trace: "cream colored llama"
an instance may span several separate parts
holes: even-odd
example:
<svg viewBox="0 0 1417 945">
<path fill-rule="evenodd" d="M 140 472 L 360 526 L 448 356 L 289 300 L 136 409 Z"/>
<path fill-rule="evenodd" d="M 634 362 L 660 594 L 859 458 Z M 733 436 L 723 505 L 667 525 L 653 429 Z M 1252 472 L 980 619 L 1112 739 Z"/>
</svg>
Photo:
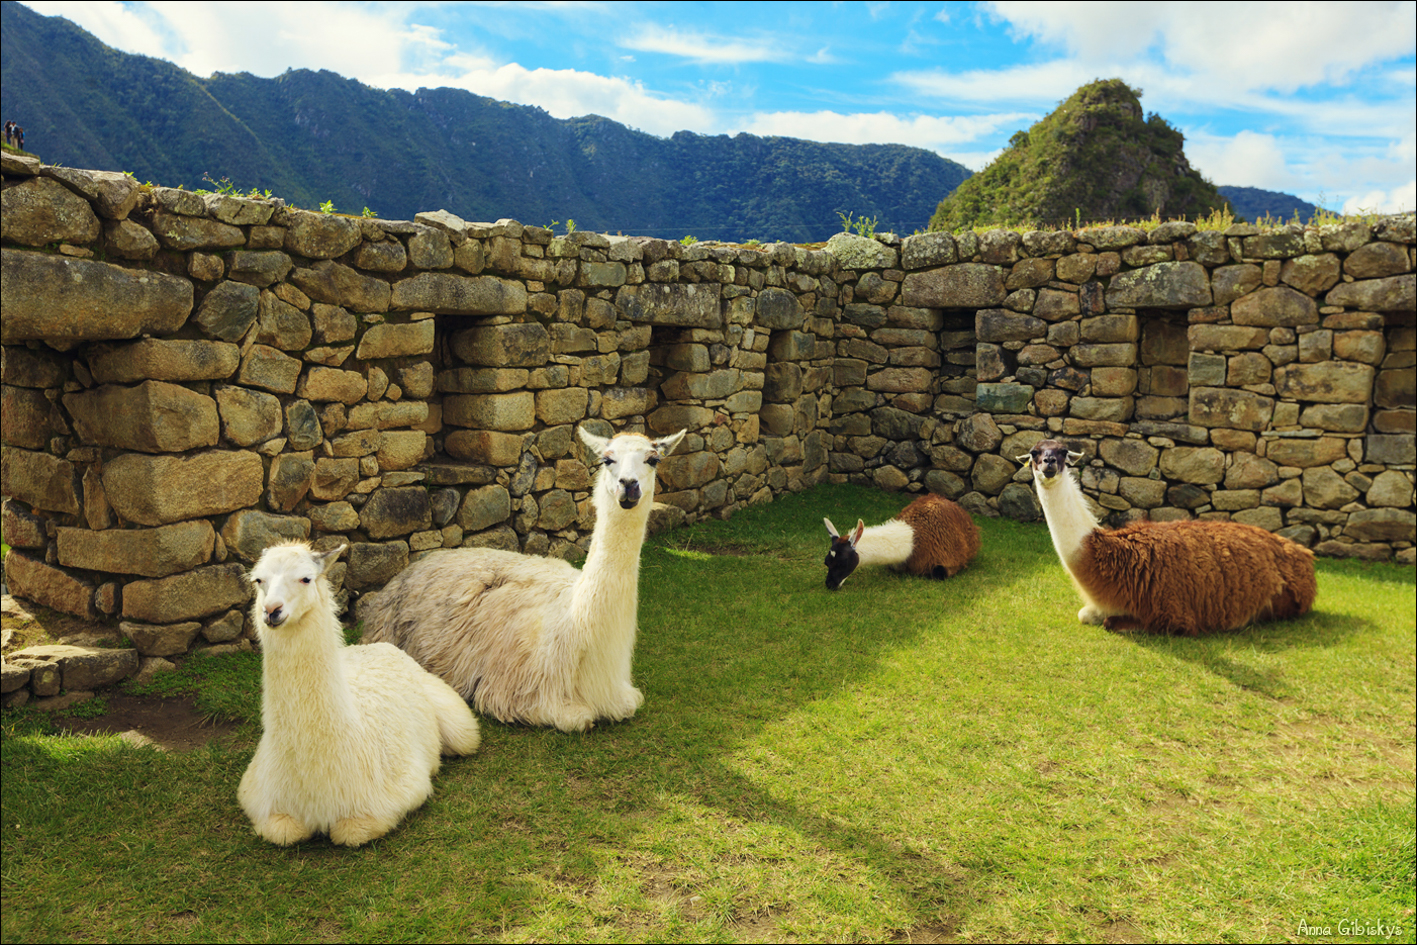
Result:
<svg viewBox="0 0 1417 945">
<path fill-rule="evenodd" d="M 1144 628 L 1148 631 L 1191 635 L 1238 629 L 1252 622 L 1300 616 L 1312 607 L 1317 591 L 1312 552 L 1307 548 L 1257 527 L 1228 521 L 1135 522 L 1115 530 L 1101 528 L 1088 508 L 1077 481 L 1066 468 L 1084 455 L 1055 440 L 1044 440 L 1018 461 L 1029 463 L 1056 551 L 1083 600 L 1077 619 L 1112 629 Z"/>
<path fill-rule="evenodd" d="M 631 665 L 636 636 L 639 557 L 653 500 L 656 465 L 677 446 L 687 431 L 656 440 L 628 432 L 606 439 L 580 430 L 581 439 L 593 450 L 601 467 L 592 490 L 596 521 L 588 555 L 582 571 L 563 561 L 488 549 L 460 549 L 435 552 L 406 569 L 361 608 L 366 640 L 396 643 L 431 672 L 438 674 L 481 712 L 503 721 L 552 726 L 567 732 L 588 730 L 597 719 L 622 720 L 634 715 L 644 698 L 631 681 Z"/>
<path fill-rule="evenodd" d="M 477 723 L 466 703 L 441 680 L 423 670 L 403 652 L 389 645 L 345 647 L 326 570 L 345 546 L 320 554 L 300 541 L 267 548 L 249 575 L 257 591 L 253 612 L 263 652 L 263 735 L 238 789 L 238 800 L 262 838 L 280 845 L 294 844 L 322 831 L 336 844 L 358 846 L 385 834 L 432 793 L 431 776 L 439 770 L 441 753 L 461 755 L 473 752 L 481 742 Z"/>
</svg>

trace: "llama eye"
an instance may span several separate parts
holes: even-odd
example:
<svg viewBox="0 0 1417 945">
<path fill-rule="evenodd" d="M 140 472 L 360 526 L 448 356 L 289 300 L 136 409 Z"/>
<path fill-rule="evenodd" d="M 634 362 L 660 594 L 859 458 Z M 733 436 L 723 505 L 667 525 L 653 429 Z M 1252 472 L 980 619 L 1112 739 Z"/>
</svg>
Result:
<svg viewBox="0 0 1417 945">
<path fill-rule="evenodd" d="M 261 585 L 264 583 L 262 578 L 252 578 L 253 582 L 257 585 Z"/>
<path fill-rule="evenodd" d="M 602 465 L 606 467 L 610 467 L 614 464 L 614 460 L 610 457 L 606 457 L 602 459 Z"/>
<path fill-rule="evenodd" d="M 653 467 L 657 467 L 660 463 L 661 459 L 657 456 L 650 456 L 646 461 L 649 466 Z"/>
<path fill-rule="evenodd" d="M 301 583 L 307 585 L 311 584 L 311 578 L 307 577 L 301 578 Z"/>
</svg>

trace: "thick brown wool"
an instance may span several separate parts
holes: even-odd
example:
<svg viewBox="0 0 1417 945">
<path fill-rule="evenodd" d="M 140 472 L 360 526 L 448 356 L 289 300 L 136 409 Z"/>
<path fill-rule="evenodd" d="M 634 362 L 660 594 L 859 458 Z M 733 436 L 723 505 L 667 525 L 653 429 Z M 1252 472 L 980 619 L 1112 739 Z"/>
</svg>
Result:
<svg viewBox="0 0 1417 945">
<path fill-rule="evenodd" d="M 980 539 L 978 530 L 968 513 L 956 503 L 942 496 L 928 494 L 912 502 L 896 517 L 911 526 L 914 534 L 912 552 L 904 567 L 908 572 L 918 575 L 931 575 L 936 567 L 943 567 L 947 576 L 951 577 L 963 570 L 979 551 Z"/>
<path fill-rule="evenodd" d="M 1160 523 L 1140 521 L 1112 531 L 1097 529 L 1084 540 L 1083 551 L 1073 565 L 1076 578 L 1097 603 L 1110 610 L 1122 611 L 1136 619 L 1110 618 L 1107 625 L 1114 629 L 1138 625 L 1150 632 L 1196 635 L 1242 628 L 1251 622 L 1304 615 L 1312 607 L 1317 591 L 1312 552 L 1308 548 L 1254 526 L 1222 521 L 1183 521 Z"/>
</svg>

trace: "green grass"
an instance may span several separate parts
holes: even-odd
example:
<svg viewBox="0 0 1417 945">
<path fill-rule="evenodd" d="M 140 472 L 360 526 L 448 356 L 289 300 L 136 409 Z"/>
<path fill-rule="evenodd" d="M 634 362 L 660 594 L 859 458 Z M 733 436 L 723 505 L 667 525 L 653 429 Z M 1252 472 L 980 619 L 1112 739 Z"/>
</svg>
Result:
<svg viewBox="0 0 1417 945">
<path fill-rule="evenodd" d="M 1076 623 L 1077 602 L 1042 525 L 983 521 L 984 551 L 967 572 L 945 583 L 863 568 L 836 594 L 823 589 L 824 517 L 881 521 L 903 506 L 906 497 L 832 486 L 650 540 L 643 553 L 637 679 L 647 703 L 634 720 L 575 737 L 484 721 L 484 749 L 444 765 L 432 800 L 387 837 L 355 852 L 318 840 L 281 850 L 257 840 L 234 799 L 254 738 L 175 756 L 104 739 L 7 734 L 3 742 L 3 940 L 700 941 L 821 940 L 1306 940 L 1298 926 L 1367 925 L 1401 925 L 1397 936 L 1361 935 L 1354 940 L 1414 940 L 1414 582 L 1411 568 L 1321 560 L 1318 611 L 1300 620 L 1199 640 L 1116 635 Z"/>
</svg>

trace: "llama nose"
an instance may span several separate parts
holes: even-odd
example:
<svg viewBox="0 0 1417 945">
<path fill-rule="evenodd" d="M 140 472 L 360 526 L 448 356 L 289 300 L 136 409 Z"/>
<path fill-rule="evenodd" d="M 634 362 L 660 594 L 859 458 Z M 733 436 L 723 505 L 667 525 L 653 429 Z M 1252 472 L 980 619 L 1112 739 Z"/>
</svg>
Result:
<svg viewBox="0 0 1417 945">
<path fill-rule="evenodd" d="M 286 619 L 281 605 L 277 605 L 266 609 L 266 621 L 269 626 L 275 627 L 280 625 Z"/>
<path fill-rule="evenodd" d="M 621 479 L 622 492 L 620 502 L 622 508 L 629 509 L 634 507 L 638 502 L 641 496 L 641 488 L 639 482 L 633 479 Z"/>
</svg>

